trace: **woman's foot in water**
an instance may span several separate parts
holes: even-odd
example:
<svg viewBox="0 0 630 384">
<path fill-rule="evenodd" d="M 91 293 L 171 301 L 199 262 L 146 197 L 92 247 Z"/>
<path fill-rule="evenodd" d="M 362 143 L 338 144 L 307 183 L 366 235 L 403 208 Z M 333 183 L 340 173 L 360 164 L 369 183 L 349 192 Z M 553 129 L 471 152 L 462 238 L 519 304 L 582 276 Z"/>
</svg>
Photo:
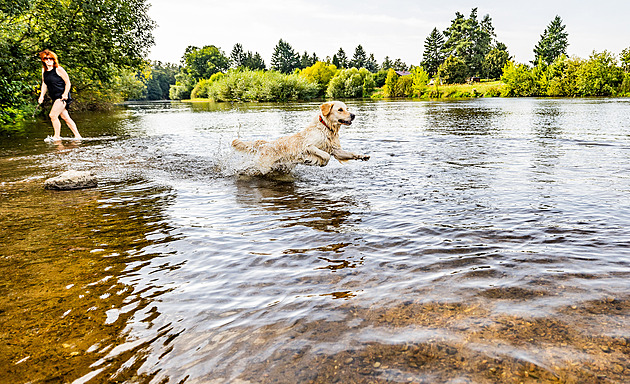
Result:
<svg viewBox="0 0 630 384">
<path fill-rule="evenodd" d="M 50 143 L 55 142 L 59 142 L 61 141 L 61 137 L 50 136 L 49 134 L 44 140 L 45 142 Z"/>
</svg>

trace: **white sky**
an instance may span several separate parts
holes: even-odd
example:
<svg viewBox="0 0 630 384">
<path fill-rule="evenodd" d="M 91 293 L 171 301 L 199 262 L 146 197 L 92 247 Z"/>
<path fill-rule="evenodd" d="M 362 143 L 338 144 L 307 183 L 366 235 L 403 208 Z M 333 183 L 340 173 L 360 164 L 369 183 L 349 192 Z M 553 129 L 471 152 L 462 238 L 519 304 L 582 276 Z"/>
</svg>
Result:
<svg viewBox="0 0 630 384">
<path fill-rule="evenodd" d="M 364 0 L 335 1 L 329 0 L 146 0 L 151 6 L 148 14 L 158 25 L 154 32 L 155 44 L 148 58 L 178 64 L 187 46 L 216 45 L 229 57 L 234 44 L 241 43 L 245 51 L 259 52 L 269 68 L 272 53 L 280 38 L 287 42 L 299 53 L 316 53 L 320 59 L 331 57 L 342 47 L 350 59 L 360 43 L 368 54 L 373 53 L 379 65 L 387 55 L 393 60 L 399 58 L 409 65 L 418 65 L 422 58 L 424 41 L 435 26 L 441 31 L 448 28 L 457 11 L 468 17 L 472 8 L 477 6 L 479 21 L 486 13 L 491 16 L 498 40 L 506 44 L 510 53 L 518 63 L 533 61 L 533 49 L 544 30 L 557 14 L 562 18 L 569 36 L 568 55 L 587 58 L 593 50 L 600 52 L 607 50 L 617 55 L 625 48 L 630 47 L 630 0 L 573 1 L 565 0 L 525 0 L 516 2 L 503 0 L 453 1 L 402 0 L 386 1 Z"/>
</svg>

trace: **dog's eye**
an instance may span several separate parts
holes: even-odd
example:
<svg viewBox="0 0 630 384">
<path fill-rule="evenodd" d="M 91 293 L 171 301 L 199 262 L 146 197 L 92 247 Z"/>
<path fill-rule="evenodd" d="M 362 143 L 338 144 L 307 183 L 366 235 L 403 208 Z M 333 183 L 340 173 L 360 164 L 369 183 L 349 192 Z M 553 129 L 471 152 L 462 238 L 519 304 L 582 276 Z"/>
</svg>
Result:
<svg viewBox="0 0 630 384">
<path fill-rule="evenodd" d="M 340 112 L 343 112 L 343 109 L 341 108 L 340 107 L 338 111 Z"/>
</svg>

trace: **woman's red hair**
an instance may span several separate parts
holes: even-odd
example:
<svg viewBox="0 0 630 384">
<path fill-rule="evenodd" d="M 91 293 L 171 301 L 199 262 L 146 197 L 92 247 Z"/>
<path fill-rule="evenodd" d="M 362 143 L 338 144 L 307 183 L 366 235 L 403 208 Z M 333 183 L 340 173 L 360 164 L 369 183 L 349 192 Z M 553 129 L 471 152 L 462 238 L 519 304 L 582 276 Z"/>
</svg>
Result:
<svg viewBox="0 0 630 384">
<path fill-rule="evenodd" d="M 45 62 L 44 63 L 44 58 L 49 57 L 53 58 L 54 64 L 53 62 L 53 67 L 57 68 L 59 66 L 58 62 L 58 58 L 56 54 L 53 52 L 47 49 L 46 49 L 39 53 L 40 60 L 41 58 L 43 68 L 45 69 L 47 68 Z"/>
</svg>

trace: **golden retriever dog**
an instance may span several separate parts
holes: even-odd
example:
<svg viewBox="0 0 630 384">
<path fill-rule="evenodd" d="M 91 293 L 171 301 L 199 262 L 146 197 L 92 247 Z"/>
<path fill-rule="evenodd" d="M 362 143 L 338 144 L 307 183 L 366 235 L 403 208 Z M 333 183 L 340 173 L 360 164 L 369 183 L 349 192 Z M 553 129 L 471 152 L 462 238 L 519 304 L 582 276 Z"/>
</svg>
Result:
<svg viewBox="0 0 630 384">
<path fill-rule="evenodd" d="M 352 160 L 368 160 L 369 156 L 352 153 L 341 148 L 339 137 L 339 131 L 342 125 L 351 125 L 356 115 L 349 112 L 345 103 L 339 101 L 325 102 L 320 107 L 320 111 L 310 124 L 303 131 L 271 141 L 260 140 L 252 141 L 243 141 L 236 138 L 231 144 L 237 151 L 254 155 L 257 171 L 264 175 L 272 172 L 285 173 L 291 172 L 297 164 L 303 164 L 317 166 L 326 166 L 332 156 L 341 162 Z"/>
</svg>

